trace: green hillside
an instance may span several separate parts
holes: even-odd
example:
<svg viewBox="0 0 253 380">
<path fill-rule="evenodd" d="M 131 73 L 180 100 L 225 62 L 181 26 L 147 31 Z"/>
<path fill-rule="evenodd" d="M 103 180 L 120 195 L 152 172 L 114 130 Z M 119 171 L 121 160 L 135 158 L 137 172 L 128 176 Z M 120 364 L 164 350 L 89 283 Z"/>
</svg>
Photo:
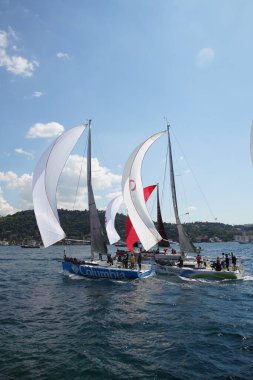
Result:
<svg viewBox="0 0 253 380">
<path fill-rule="evenodd" d="M 7 240 L 13 244 L 19 244 L 26 239 L 33 239 L 40 241 L 40 234 L 36 222 L 34 212 L 33 210 L 28 210 L 4 217 L 0 217 L 0 240 Z M 234 226 L 217 223 L 208 223 L 196 222 L 194 223 L 188 223 L 184 225 L 188 234 L 194 242 L 207 241 L 210 239 L 226 241 L 232 241 L 235 234 L 239 234 L 243 227 L 244 231 L 246 227 L 240 226 Z M 89 238 L 89 214 L 87 210 L 83 211 L 72 211 L 60 209 L 59 212 L 59 217 L 63 228 L 68 238 L 77 239 L 85 239 Z M 115 222 L 117 231 L 123 240 L 125 240 L 125 222 L 126 216 L 122 214 L 117 214 Z M 173 240 L 177 240 L 177 232 L 175 224 L 165 223 L 165 228 L 169 239 Z M 102 225 L 104 229 L 104 211 L 100 211 L 99 214 Z M 248 233 L 251 233 L 252 228 L 248 227 Z"/>
</svg>

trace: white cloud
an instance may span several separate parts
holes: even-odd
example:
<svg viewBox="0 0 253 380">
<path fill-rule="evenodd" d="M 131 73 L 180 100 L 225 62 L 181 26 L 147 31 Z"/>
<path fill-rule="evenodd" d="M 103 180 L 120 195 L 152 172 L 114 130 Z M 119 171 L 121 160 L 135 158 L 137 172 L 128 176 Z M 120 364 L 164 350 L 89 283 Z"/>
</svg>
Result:
<svg viewBox="0 0 253 380">
<path fill-rule="evenodd" d="M 58 136 L 64 131 L 64 127 L 60 124 L 57 122 L 50 122 L 45 124 L 41 123 L 37 123 L 32 126 L 27 133 L 26 137 L 29 138 L 49 138 Z"/>
<path fill-rule="evenodd" d="M 17 202 L 17 208 L 10 206 L 14 211 L 12 212 L 16 212 L 19 210 L 26 210 L 32 208 L 32 176 L 26 173 L 20 176 L 15 173 L 11 171 L 6 172 L 0 172 L 0 180 L 3 184 L 3 188 L 5 187 L 6 192 L 14 191 L 13 192 L 18 191 Z M 3 195 L 3 190 L 2 193 Z M 1 215 L 1 210 L 0 213 Z"/>
<path fill-rule="evenodd" d="M 86 166 L 87 162 L 86 159 L 78 155 L 71 155 L 67 162 L 60 179 L 58 191 L 58 206 L 62 208 L 73 209 L 87 209 L 87 190 L 86 186 L 87 182 L 86 171 Z M 92 181 L 94 193 L 97 203 L 98 209 L 103 209 L 107 206 L 108 200 L 107 195 L 112 189 L 119 188 L 120 190 L 121 176 L 113 174 L 108 168 L 101 166 L 97 158 L 92 158 Z M 76 190 L 78 183 L 80 177 L 79 189 L 76 194 Z M 105 197 L 102 193 L 106 193 Z M 80 171 L 82 166 L 82 172 Z"/>
<path fill-rule="evenodd" d="M 115 198 L 120 195 L 122 195 L 122 194 L 121 190 L 117 191 L 114 191 L 107 194 L 106 197 L 107 198 L 110 200 L 114 199 Z"/>
<path fill-rule="evenodd" d="M 19 210 L 11 206 L 4 198 L 3 193 L 1 187 L 0 188 L 0 216 L 4 216 L 13 214 L 21 210 Z"/>
<path fill-rule="evenodd" d="M 82 210 L 88 208 L 87 194 L 86 159 L 78 155 L 71 155 L 68 160 L 60 178 L 57 194 L 57 202 L 58 208 L 71 209 L 78 209 Z M 0 182 L 3 188 L 0 215 L 6 214 L 7 210 L 13 213 L 22 210 L 33 209 L 32 194 L 32 175 L 27 173 L 18 176 L 14 171 L 0 172 Z M 92 158 L 92 169 L 93 173 L 92 178 L 94 193 L 98 209 L 105 209 L 108 203 L 108 199 L 119 194 L 120 190 L 121 176 L 113 174 L 108 168 L 101 166 L 97 158 Z M 13 207 L 5 200 L 4 193 L 11 197 L 16 196 L 15 207 Z M 4 207 L 4 201 L 6 202 Z"/>
<path fill-rule="evenodd" d="M 7 45 L 8 45 L 7 38 L 7 33 L 4 31 L 0 31 L 0 49 L 6 49 Z"/>
<path fill-rule="evenodd" d="M 188 212 L 194 212 L 198 209 L 194 206 L 188 206 L 187 211 Z"/>
<path fill-rule="evenodd" d="M 215 51 L 211 48 L 203 48 L 197 53 L 196 60 L 196 65 L 200 68 L 208 66 L 212 63 L 215 57 Z"/>
<path fill-rule="evenodd" d="M 33 157 L 33 153 L 28 152 L 24 150 L 21 148 L 16 148 L 15 151 L 16 153 L 24 155 L 28 157 Z"/>
<path fill-rule="evenodd" d="M 16 39 L 15 33 L 10 27 L 8 32 L 4 31 L 0 31 L 0 67 L 4 67 L 8 71 L 16 75 L 19 75 L 25 77 L 31 77 L 35 69 L 40 64 L 36 60 L 30 61 L 26 58 L 22 57 L 23 56 L 12 55 L 8 52 L 9 40 Z M 17 50 L 16 45 L 14 50 Z"/>
<path fill-rule="evenodd" d="M 40 91 L 34 91 L 32 95 L 32 97 L 40 97 L 44 94 Z"/>
<path fill-rule="evenodd" d="M 70 58 L 69 56 L 68 53 L 59 52 L 56 54 L 57 58 L 65 60 L 71 59 Z"/>
<path fill-rule="evenodd" d="M 26 187 L 29 182 L 30 185 L 31 181 L 31 175 L 26 173 L 20 176 L 18 176 L 15 172 L 11 171 L 7 171 L 9 172 L 0 172 L 0 181 L 6 183 L 8 188 L 11 189 L 22 188 Z"/>
</svg>

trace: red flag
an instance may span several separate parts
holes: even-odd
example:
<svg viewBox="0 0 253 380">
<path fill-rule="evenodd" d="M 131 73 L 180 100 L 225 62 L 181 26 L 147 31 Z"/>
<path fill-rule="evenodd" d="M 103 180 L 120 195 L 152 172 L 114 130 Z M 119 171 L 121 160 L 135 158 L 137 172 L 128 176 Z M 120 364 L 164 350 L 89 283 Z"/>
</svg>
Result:
<svg viewBox="0 0 253 380">
<path fill-rule="evenodd" d="M 133 245 L 138 241 L 139 241 L 138 235 L 137 235 L 135 230 L 129 217 L 128 215 L 126 218 L 126 241 L 128 250 L 131 251 L 133 250 Z M 152 193 L 156 186 L 157 185 L 152 185 L 144 188 L 144 198 L 146 202 Z"/>
</svg>

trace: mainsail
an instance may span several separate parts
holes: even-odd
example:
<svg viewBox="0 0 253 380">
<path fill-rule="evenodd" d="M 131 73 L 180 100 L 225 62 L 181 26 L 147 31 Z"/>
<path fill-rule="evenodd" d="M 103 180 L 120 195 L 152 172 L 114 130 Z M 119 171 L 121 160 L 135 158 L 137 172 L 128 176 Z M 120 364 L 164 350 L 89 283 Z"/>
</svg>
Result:
<svg viewBox="0 0 253 380">
<path fill-rule="evenodd" d="M 122 178 L 122 192 L 124 201 L 130 218 L 137 234 L 144 248 L 148 250 L 158 243 L 162 238 L 156 229 L 147 209 L 144 197 L 141 176 L 141 168 L 143 159 L 147 151 L 152 144 L 154 142 L 160 137 L 166 133 L 166 130 L 153 135 L 143 143 L 138 146 L 131 154 L 125 165 Z"/>
<path fill-rule="evenodd" d="M 48 148 L 41 157 L 36 166 L 33 175 L 33 198 L 34 210 L 38 226 L 44 246 L 47 247 L 59 241 L 65 237 L 65 234 L 60 225 L 57 209 L 56 196 L 56 191 L 59 178 L 65 164 L 72 150 L 86 127 L 87 126 L 79 126 L 66 131 L 55 140 Z"/>
<path fill-rule="evenodd" d="M 168 135 L 169 156 L 170 168 L 170 178 L 172 197 L 174 211 L 176 222 L 178 233 L 179 242 L 182 253 L 192 252 L 196 252 L 196 248 L 190 240 L 186 233 L 185 232 L 180 220 L 178 210 L 176 191 L 175 183 L 174 170 L 173 164 L 172 153 L 171 145 L 169 127 L 171 126 L 167 125 Z"/>
<path fill-rule="evenodd" d="M 95 201 L 92 185 L 91 172 L 91 121 L 89 121 L 88 149 L 87 150 L 87 185 L 88 193 L 89 215 L 90 222 L 91 244 L 91 259 L 93 260 L 96 253 L 107 253 L 107 248 L 105 242 L 104 236 L 99 217 L 98 212 Z"/>
</svg>

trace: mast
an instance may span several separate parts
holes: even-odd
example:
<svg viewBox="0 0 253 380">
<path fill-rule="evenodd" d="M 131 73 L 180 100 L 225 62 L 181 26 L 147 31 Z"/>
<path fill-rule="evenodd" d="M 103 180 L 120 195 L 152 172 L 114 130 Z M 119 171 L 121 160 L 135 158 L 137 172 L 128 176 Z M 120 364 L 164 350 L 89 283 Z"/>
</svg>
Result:
<svg viewBox="0 0 253 380">
<path fill-rule="evenodd" d="M 169 155 L 170 171 L 170 177 L 171 189 L 173 205 L 176 222 L 178 232 L 179 242 L 182 253 L 192 252 L 196 252 L 196 248 L 190 240 L 186 233 L 185 232 L 180 220 L 178 210 L 177 198 L 176 193 L 175 180 L 173 162 L 171 144 L 170 137 L 170 133 L 169 129 L 171 125 L 167 124 L 168 138 Z"/>
<path fill-rule="evenodd" d="M 88 199 L 89 219 L 90 223 L 91 243 L 91 259 L 94 260 L 94 246 L 92 236 L 92 232 L 91 234 L 92 229 L 91 210 L 92 200 L 93 196 L 93 192 L 91 184 L 91 120 L 89 120 L 88 125 L 88 139 L 87 158 L 87 181 Z"/>
<path fill-rule="evenodd" d="M 92 186 L 91 169 L 91 120 L 89 120 L 88 127 L 89 130 L 88 135 L 87 161 L 87 184 L 88 194 L 89 216 L 90 223 L 91 243 L 91 258 L 93 261 L 95 257 L 95 253 L 107 253 L 107 248 L 105 242 L 101 225 L 99 218 L 98 211 L 96 205 Z"/>
</svg>

